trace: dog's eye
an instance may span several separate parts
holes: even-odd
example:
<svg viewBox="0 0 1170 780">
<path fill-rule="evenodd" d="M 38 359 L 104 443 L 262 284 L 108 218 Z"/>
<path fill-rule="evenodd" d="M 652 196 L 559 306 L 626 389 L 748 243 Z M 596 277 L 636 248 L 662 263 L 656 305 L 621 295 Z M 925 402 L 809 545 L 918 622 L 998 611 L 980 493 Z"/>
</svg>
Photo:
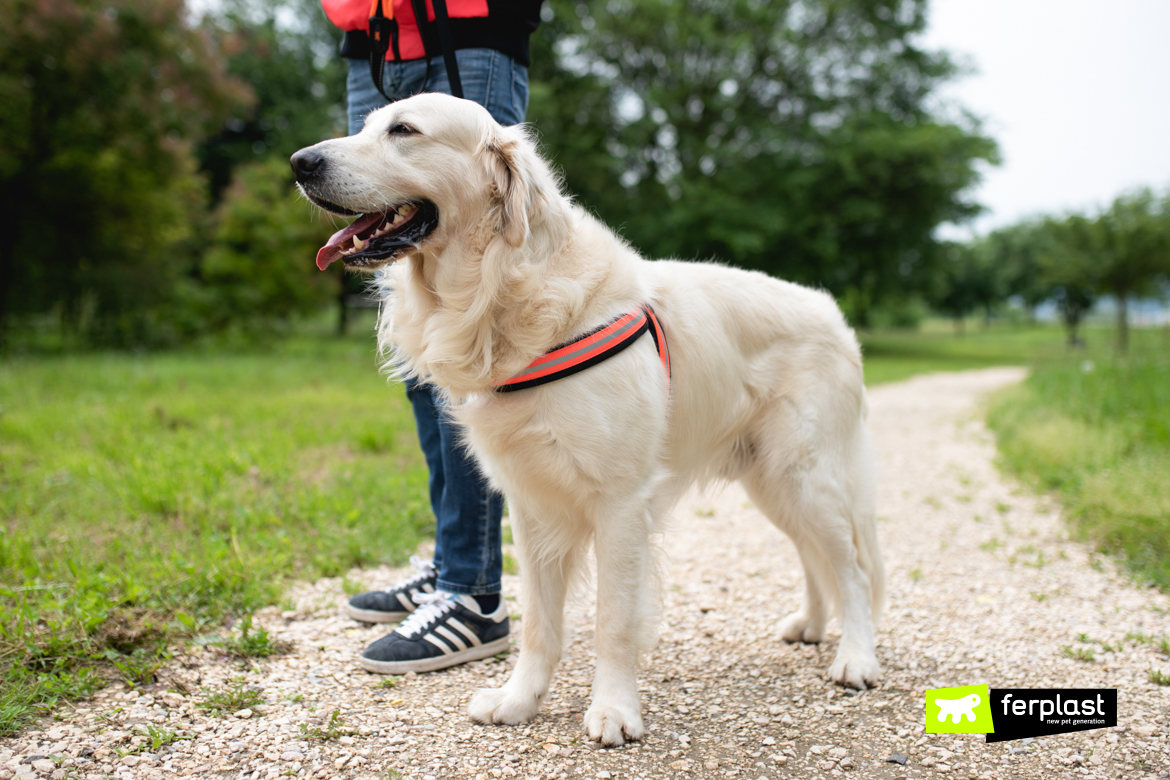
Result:
<svg viewBox="0 0 1170 780">
<path fill-rule="evenodd" d="M 403 123 L 397 123 L 389 129 L 389 135 L 410 135 L 419 134 L 419 131 L 411 126 Z"/>
</svg>

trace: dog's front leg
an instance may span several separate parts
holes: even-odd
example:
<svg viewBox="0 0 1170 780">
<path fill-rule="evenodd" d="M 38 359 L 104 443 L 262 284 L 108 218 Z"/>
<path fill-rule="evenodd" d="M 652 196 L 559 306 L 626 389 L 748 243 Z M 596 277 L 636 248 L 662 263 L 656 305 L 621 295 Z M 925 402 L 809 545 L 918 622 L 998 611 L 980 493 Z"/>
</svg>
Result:
<svg viewBox="0 0 1170 780">
<path fill-rule="evenodd" d="M 522 574 L 523 620 L 522 646 L 517 665 L 507 683 L 501 688 L 482 688 L 474 695 L 469 706 L 469 717 L 483 723 L 518 724 L 534 718 L 548 690 L 553 671 L 561 655 L 563 639 L 563 614 L 567 584 L 575 558 L 571 555 L 549 560 L 533 555 L 525 537 L 518 535 L 516 540 Z M 514 516 L 513 527 L 518 524 Z"/>
<path fill-rule="evenodd" d="M 595 534 L 595 548 L 598 568 L 596 629 L 595 633 L 597 664 L 592 690 L 592 702 L 585 715 L 584 723 L 589 737 L 607 746 L 621 745 L 627 740 L 640 740 L 645 733 L 636 681 L 636 671 L 639 651 L 651 644 L 654 631 L 654 598 L 648 583 L 649 545 L 647 536 L 649 521 L 638 518 L 637 513 L 619 513 L 613 518 L 599 522 Z"/>
</svg>

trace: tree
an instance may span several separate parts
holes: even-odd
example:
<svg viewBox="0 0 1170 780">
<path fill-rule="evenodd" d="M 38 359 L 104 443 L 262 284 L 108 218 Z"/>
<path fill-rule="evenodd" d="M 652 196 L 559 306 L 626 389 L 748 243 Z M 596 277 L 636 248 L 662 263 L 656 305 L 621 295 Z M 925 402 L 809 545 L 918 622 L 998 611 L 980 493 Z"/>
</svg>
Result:
<svg viewBox="0 0 1170 780">
<path fill-rule="evenodd" d="M 925 26 L 926 0 L 841 0 L 707 3 L 696 0 L 615 0 L 602 5 L 553 2 L 543 33 L 546 48 L 534 47 L 532 118 L 574 193 L 650 256 L 714 257 L 830 289 L 842 298 L 854 321 L 865 326 L 875 301 L 926 284 L 937 247 L 931 232 L 941 222 L 963 220 L 979 211 L 962 193 L 976 180 L 975 161 L 995 159 L 995 146 L 971 120 L 950 124 L 931 115 L 927 98 L 956 70 L 946 57 L 919 49 L 915 37 Z"/>
<path fill-rule="evenodd" d="M 1002 270 L 1005 295 L 1017 297 L 1025 309 L 1029 323 L 1035 323 L 1035 308 L 1053 296 L 1052 286 L 1043 278 L 1040 259 L 1048 240 L 1043 224 L 1035 221 L 1026 221 L 995 231 L 987 237 L 986 242 L 993 263 Z"/>
<path fill-rule="evenodd" d="M 965 332 L 965 320 L 979 305 L 990 306 L 991 291 L 994 283 L 990 280 L 989 267 L 983 247 L 975 244 L 952 244 L 944 245 L 942 252 L 942 260 L 937 267 L 933 285 L 927 300 L 937 311 L 947 314 L 953 319 L 956 335 L 962 336 Z"/>
<path fill-rule="evenodd" d="M 1148 188 L 1116 199 L 1111 206 L 1094 221 L 1092 240 L 1101 263 L 1097 278 L 1101 289 L 1114 295 L 1117 303 L 1117 334 L 1119 351 L 1124 352 L 1128 349 L 1128 302 L 1131 296 L 1158 292 L 1158 282 L 1162 275 L 1170 272 L 1170 214 L 1163 212 L 1163 205 Z"/>
<path fill-rule="evenodd" d="M 203 19 L 202 26 L 215 41 L 225 57 L 227 71 L 249 85 L 256 97 L 256 102 L 228 118 L 196 149 L 202 168 L 209 175 L 213 204 L 217 203 L 239 169 L 258 161 L 278 159 L 287 167 L 287 159 L 298 149 L 347 133 L 344 105 L 346 65 L 337 53 L 341 33 L 324 16 L 319 0 L 225 0 Z M 309 285 L 291 292 L 300 300 L 319 298 L 322 280 L 305 275 L 305 269 L 312 269 L 312 254 L 288 257 L 285 265 L 269 265 L 267 273 L 285 275 L 284 283 Z M 364 293 L 365 283 L 358 275 L 330 272 L 326 278 L 332 283 L 338 314 L 338 331 L 344 334 L 348 322 L 346 298 Z M 291 234 L 312 219 L 312 211 L 302 203 L 302 208 L 281 212 L 291 221 L 284 229 Z M 225 301 L 236 293 L 228 289 L 210 297 Z M 216 277 L 203 277 L 202 284 L 217 284 Z M 226 327 L 230 324 L 217 317 L 218 326 Z M 256 326 L 256 317 L 247 318 Z"/>
<path fill-rule="evenodd" d="M 215 13 L 204 16 L 201 27 L 223 54 L 227 72 L 251 87 L 256 100 L 228 117 L 196 149 L 202 169 L 209 172 L 212 196 L 216 201 L 230 181 L 236 166 L 269 157 L 287 159 L 299 149 L 346 133 L 346 120 L 343 110 L 347 66 L 338 55 L 339 31 L 325 18 L 319 0 L 226 0 L 215 5 Z"/>
<path fill-rule="evenodd" d="M 1095 237 L 1093 221 L 1082 215 L 1073 214 L 1061 220 L 1050 218 L 1043 221 L 1043 230 L 1046 237 L 1039 259 L 1043 277 L 1050 286 L 1067 331 L 1069 345 L 1075 347 L 1084 345 L 1077 333 L 1080 323 L 1096 301 L 1100 267 L 1099 244 Z"/>
<path fill-rule="evenodd" d="M 0 91 L 5 109 L 0 113 L 0 206 L 8 220 L 0 236 L 0 330 L 14 314 L 60 310 L 63 322 L 76 329 L 91 319 L 93 340 L 121 343 L 159 340 L 171 290 L 190 258 L 192 226 L 198 224 L 204 196 L 191 153 L 191 143 L 250 97 L 246 87 L 225 75 L 208 38 L 188 24 L 182 0 L 112 0 L 102 4 L 47 0 L 0 0 Z"/>
<path fill-rule="evenodd" d="M 312 219 L 306 203 L 293 188 L 293 176 L 286 161 L 271 156 L 265 160 L 240 165 L 214 216 L 208 247 L 200 261 L 195 279 L 187 288 L 188 303 L 201 331 L 222 331 L 237 327 L 255 333 L 286 326 L 294 316 L 317 312 L 336 296 L 341 269 L 322 275 L 310 260 L 336 227 L 323 219 Z"/>
</svg>

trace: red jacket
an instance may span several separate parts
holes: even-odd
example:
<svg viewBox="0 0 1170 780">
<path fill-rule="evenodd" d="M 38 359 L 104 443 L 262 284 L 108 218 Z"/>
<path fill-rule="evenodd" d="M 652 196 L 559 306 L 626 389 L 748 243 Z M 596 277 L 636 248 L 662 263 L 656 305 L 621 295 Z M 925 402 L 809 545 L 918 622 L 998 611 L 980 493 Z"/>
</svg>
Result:
<svg viewBox="0 0 1170 780">
<path fill-rule="evenodd" d="M 528 38 L 539 24 L 541 0 L 446 0 L 454 48 L 491 48 L 501 51 L 527 66 L 529 62 L 528 51 Z M 427 20 L 420 29 L 411 0 L 382 0 L 382 16 L 395 19 L 398 25 L 398 48 L 402 61 L 423 58 L 429 48 L 431 56 L 439 56 L 441 49 L 435 24 L 435 14 L 431 0 L 426 0 Z M 368 57 L 368 40 L 369 18 L 374 15 L 379 0 L 321 0 L 324 11 L 331 22 L 346 32 L 341 55 L 352 58 L 364 59 Z M 385 58 L 391 62 L 396 59 L 392 46 Z"/>
</svg>

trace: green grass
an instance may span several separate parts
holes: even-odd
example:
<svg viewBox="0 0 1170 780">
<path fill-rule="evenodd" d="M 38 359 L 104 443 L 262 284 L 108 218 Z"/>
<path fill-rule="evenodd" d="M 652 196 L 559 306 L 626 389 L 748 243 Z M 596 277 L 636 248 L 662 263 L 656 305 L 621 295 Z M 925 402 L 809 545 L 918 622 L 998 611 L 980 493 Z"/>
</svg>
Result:
<svg viewBox="0 0 1170 780">
<path fill-rule="evenodd" d="M 0 363 L 0 735 L 18 729 L 42 705 L 88 693 L 106 676 L 121 674 L 134 683 L 148 683 L 167 644 L 179 635 L 206 631 L 277 600 L 288 578 L 341 574 L 352 566 L 404 560 L 434 523 L 425 496 L 426 474 L 405 393 L 379 375 L 370 339 L 301 338 L 272 351 L 233 354 L 185 353 L 154 356 L 98 355 L 13 359 Z"/>
<path fill-rule="evenodd" d="M 239 631 L 212 643 L 222 648 L 228 653 L 238 658 L 264 658 L 289 652 L 292 648 L 292 643 L 282 640 L 273 640 L 263 627 L 253 627 L 253 619 L 251 615 L 245 615 L 239 625 Z"/>
<path fill-rule="evenodd" d="M 264 703 L 263 699 L 259 691 L 248 687 L 245 681 L 241 678 L 235 678 L 228 687 L 217 691 L 210 691 L 197 706 L 203 710 L 214 716 L 230 715 L 243 709 L 258 707 Z"/>
<path fill-rule="evenodd" d="M 311 727 L 306 724 L 300 724 L 300 736 L 304 739 L 314 739 L 322 741 L 327 741 L 354 734 L 353 730 L 345 728 L 345 720 L 336 708 L 329 716 L 324 728 L 315 726 Z"/>
<path fill-rule="evenodd" d="M 1170 587 L 1170 335 L 1163 331 L 1135 330 L 1129 354 L 1121 357 L 1112 352 L 1109 339 L 1101 335 L 1090 341 L 1101 346 L 1071 357 L 1038 362 L 1026 383 L 1000 392 L 991 401 L 988 420 L 998 438 L 1002 466 L 1042 489 L 1058 493 L 1079 536 L 1122 558 L 1139 578 Z"/>
<path fill-rule="evenodd" d="M 1014 328 L 994 326 L 985 330 L 978 327 L 969 328 L 964 336 L 955 336 L 948 323 L 927 322 L 922 332 L 898 331 L 859 334 L 863 349 L 866 383 L 872 385 L 898 381 L 918 374 L 940 371 L 952 371 L 1010 365 L 1025 365 L 1066 354 L 1063 332 L 1055 326 L 1040 326 L 1029 328 Z"/>
</svg>

